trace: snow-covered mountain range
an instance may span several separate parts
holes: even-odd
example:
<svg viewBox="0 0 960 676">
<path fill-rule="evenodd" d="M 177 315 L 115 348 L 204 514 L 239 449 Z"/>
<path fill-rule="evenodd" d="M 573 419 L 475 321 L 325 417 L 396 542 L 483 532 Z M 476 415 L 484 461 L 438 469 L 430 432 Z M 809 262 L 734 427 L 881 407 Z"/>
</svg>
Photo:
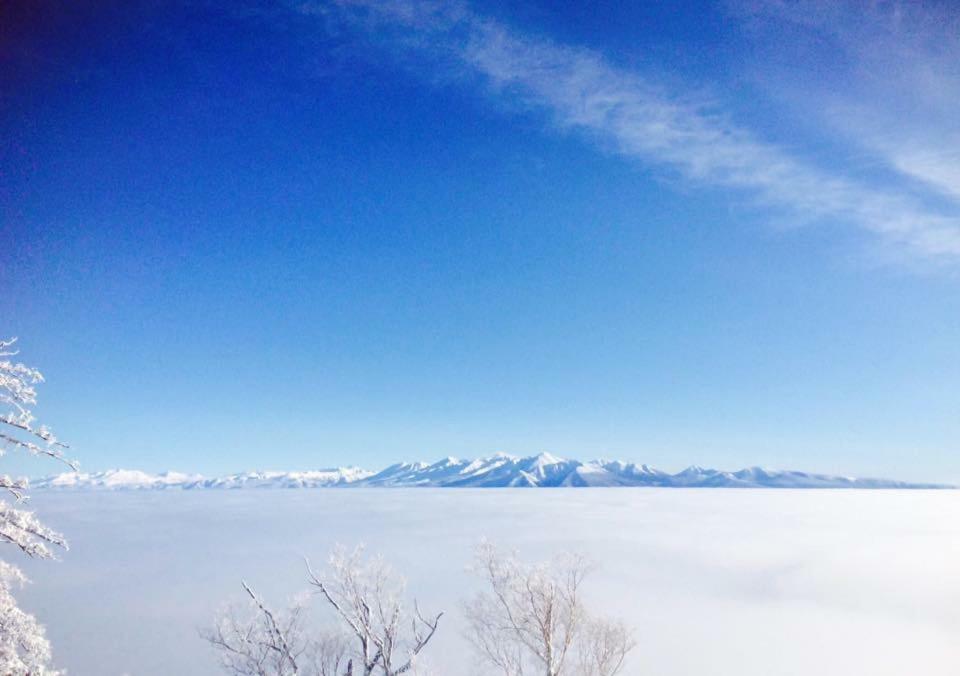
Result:
<svg viewBox="0 0 960 676">
<path fill-rule="evenodd" d="M 601 460 L 583 462 L 558 458 L 546 453 L 523 458 L 500 454 L 476 460 L 444 459 L 434 463 L 398 463 L 375 473 L 354 467 L 293 472 L 248 472 L 212 478 L 199 475 L 175 473 L 151 474 L 135 470 L 112 470 L 91 473 L 69 472 L 31 482 L 34 488 L 63 489 L 221 489 L 257 488 L 370 487 L 624 487 L 779 488 L 954 488 L 943 484 L 912 483 L 883 479 L 865 479 L 792 471 L 770 470 L 756 467 L 730 472 L 691 466 L 675 475 L 640 464 Z"/>
</svg>

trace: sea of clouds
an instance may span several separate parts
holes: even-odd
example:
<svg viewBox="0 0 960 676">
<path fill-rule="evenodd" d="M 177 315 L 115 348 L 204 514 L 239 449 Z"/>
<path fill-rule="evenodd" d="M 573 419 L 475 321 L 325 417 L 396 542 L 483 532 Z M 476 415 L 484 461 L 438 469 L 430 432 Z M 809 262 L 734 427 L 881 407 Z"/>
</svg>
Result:
<svg viewBox="0 0 960 676">
<path fill-rule="evenodd" d="M 459 604 L 478 588 L 468 569 L 474 545 L 484 536 L 533 560 L 567 549 L 583 550 L 601 565 L 586 586 L 593 608 L 628 620 L 639 641 L 626 675 L 842 676 L 954 675 L 960 659 L 960 491 L 800 491 L 648 489 L 569 490 L 389 489 L 202 492 L 36 493 L 32 507 L 70 538 L 71 548 L 59 562 L 26 562 L 33 583 L 19 594 L 25 607 L 46 622 L 58 663 L 74 674 L 217 674 L 216 658 L 197 633 L 226 601 L 240 601 L 242 578 L 276 606 L 306 587 L 302 556 L 321 564 L 332 545 L 364 543 L 405 573 L 424 610 L 446 610 L 443 625 L 427 656 L 434 675 L 465 676 L 484 673 L 469 656 Z M 328 618 L 318 601 L 312 610 L 318 624 Z"/>
</svg>

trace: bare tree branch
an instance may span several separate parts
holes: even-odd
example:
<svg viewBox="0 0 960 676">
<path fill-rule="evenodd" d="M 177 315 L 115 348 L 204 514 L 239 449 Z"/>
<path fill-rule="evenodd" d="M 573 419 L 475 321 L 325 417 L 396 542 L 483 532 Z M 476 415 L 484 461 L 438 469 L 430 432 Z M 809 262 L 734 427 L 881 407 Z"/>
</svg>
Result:
<svg viewBox="0 0 960 676">
<path fill-rule="evenodd" d="M 421 613 L 418 604 L 414 600 L 414 613 L 410 616 L 409 633 L 403 630 L 406 624 L 402 599 L 405 583 L 378 557 L 364 560 L 362 546 L 350 552 L 339 546 L 330 557 L 328 574 L 324 577 L 319 574 L 306 562 L 310 582 L 350 629 L 359 647 L 358 655 L 363 676 L 378 674 L 385 676 L 397 676 L 413 670 L 418 656 L 436 634 L 443 612 L 429 619 Z"/>
<path fill-rule="evenodd" d="M 224 669 L 235 676 L 341 676 L 350 670 L 346 637 L 339 632 L 324 630 L 307 633 L 304 626 L 304 605 L 300 602 L 293 603 L 282 613 L 278 614 L 271 610 L 246 583 L 242 581 L 243 588 L 250 600 L 249 610 L 245 613 L 234 607 L 229 608 L 219 614 L 212 628 L 201 632 L 201 636 L 217 650 Z"/>
<path fill-rule="evenodd" d="M 627 654 L 635 646 L 629 633 L 622 625 L 605 620 L 590 620 L 580 596 L 580 586 L 592 566 L 583 556 L 571 554 L 559 556 L 551 562 L 532 566 L 523 564 L 513 555 L 503 555 L 485 541 L 477 548 L 475 570 L 487 585 L 487 590 L 478 595 L 464 607 L 471 629 L 468 636 L 482 659 L 499 670 L 505 676 L 521 676 L 526 672 L 557 676 L 613 676 L 621 670 Z"/>
<path fill-rule="evenodd" d="M 262 602 L 244 580 L 241 585 L 266 618 L 268 626 L 269 632 L 274 642 L 271 644 L 271 648 L 279 653 L 282 661 L 288 663 L 293 674 L 298 674 L 298 667 L 294 656 L 291 651 L 290 646 L 285 636 L 283 631 L 278 624 L 274 615 Z"/>
</svg>

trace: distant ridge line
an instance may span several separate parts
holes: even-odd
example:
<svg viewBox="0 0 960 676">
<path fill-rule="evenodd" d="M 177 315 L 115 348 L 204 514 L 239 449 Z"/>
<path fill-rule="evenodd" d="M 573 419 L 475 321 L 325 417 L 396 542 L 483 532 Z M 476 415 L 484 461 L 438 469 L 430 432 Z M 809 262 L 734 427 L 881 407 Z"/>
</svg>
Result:
<svg viewBox="0 0 960 676">
<path fill-rule="evenodd" d="M 151 474 L 137 470 L 110 470 L 92 473 L 68 472 L 32 481 L 34 489 L 113 490 L 286 488 L 381 487 L 496 488 L 605 487 L 722 488 L 956 489 L 948 484 L 907 482 L 887 479 L 859 478 L 794 471 L 784 471 L 753 467 L 731 472 L 693 466 L 673 474 L 641 464 L 602 460 L 584 462 L 559 458 L 546 452 L 535 456 L 522 457 L 500 454 L 474 460 L 465 460 L 449 457 L 434 463 L 396 463 L 376 473 L 355 467 L 287 472 L 253 471 L 211 478 L 200 475 L 171 472 Z"/>
</svg>

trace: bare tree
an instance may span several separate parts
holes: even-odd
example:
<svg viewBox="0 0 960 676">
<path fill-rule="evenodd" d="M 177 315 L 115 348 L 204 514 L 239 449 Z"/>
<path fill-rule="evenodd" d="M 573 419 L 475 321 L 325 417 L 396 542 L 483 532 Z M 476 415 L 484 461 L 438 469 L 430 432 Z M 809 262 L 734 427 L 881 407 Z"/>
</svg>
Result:
<svg viewBox="0 0 960 676">
<path fill-rule="evenodd" d="M 403 604 L 405 583 L 380 557 L 365 559 L 361 547 L 350 551 L 338 546 L 330 556 L 328 569 L 322 575 L 307 565 L 310 583 L 330 607 L 342 628 L 332 631 L 307 630 L 304 623 L 305 607 L 302 602 L 293 603 L 283 614 L 273 612 L 245 582 L 243 587 L 249 599 L 249 607 L 243 612 L 231 607 L 219 615 L 213 628 L 200 634 L 218 651 L 223 668 L 235 676 L 397 676 L 417 673 L 417 658 L 436 633 L 442 613 L 430 618 L 423 617 L 415 600 L 412 613 L 407 612 Z"/>
<path fill-rule="evenodd" d="M 479 656 L 506 676 L 540 673 L 549 676 L 613 676 L 622 670 L 626 656 L 635 644 L 629 631 L 620 623 L 589 616 L 582 601 L 581 586 L 592 565 L 581 555 L 563 554 L 549 563 L 528 566 L 512 555 L 504 555 L 486 541 L 477 548 L 476 571 L 489 587 L 475 597 L 465 608 L 471 630 L 468 637 L 474 644 Z"/>
<path fill-rule="evenodd" d="M 436 633 L 443 612 L 431 617 L 425 617 L 414 600 L 412 613 L 406 612 L 402 600 L 406 583 L 379 557 L 364 559 L 362 546 L 350 551 L 338 546 L 329 559 L 328 573 L 322 576 L 313 570 L 307 561 L 310 582 L 347 626 L 359 649 L 357 653 L 358 665 L 356 676 L 398 676 L 414 669 L 419 655 Z"/>
<path fill-rule="evenodd" d="M 0 340 L 0 456 L 11 450 L 57 459 L 75 470 L 77 466 L 63 456 L 66 446 L 44 425 L 37 426 L 31 407 L 36 404 L 36 385 L 44 381 L 38 370 L 7 359 L 17 354 L 14 340 Z M 57 674 L 50 667 L 50 648 L 42 625 L 18 607 L 12 593 L 12 587 L 27 581 L 20 569 L 6 562 L 0 562 L 0 674 Z M 13 499 L 13 504 L 0 499 L 0 541 L 14 545 L 28 556 L 36 558 L 54 558 L 50 546 L 68 547 L 62 535 L 44 525 L 31 511 L 12 506 L 26 501 L 27 481 L 2 474 L 0 478 L 0 490 L 5 490 Z"/>
<path fill-rule="evenodd" d="M 600 618 L 594 618 L 587 621 L 577 639 L 577 658 L 576 673 L 580 676 L 613 676 L 622 670 L 627 655 L 636 644 L 631 632 L 622 622 Z"/>
<path fill-rule="evenodd" d="M 222 667 L 229 673 L 238 676 L 343 676 L 348 664 L 348 647 L 346 638 L 343 634 L 327 631 L 307 631 L 304 625 L 306 607 L 302 600 L 296 600 L 282 613 L 276 613 L 267 606 L 245 581 L 242 586 L 250 601 L 245 608 L 229 607 L 220 613 L 211 629 L 201 632 L 201 636 L 217 649 Z"/>
</svg>

